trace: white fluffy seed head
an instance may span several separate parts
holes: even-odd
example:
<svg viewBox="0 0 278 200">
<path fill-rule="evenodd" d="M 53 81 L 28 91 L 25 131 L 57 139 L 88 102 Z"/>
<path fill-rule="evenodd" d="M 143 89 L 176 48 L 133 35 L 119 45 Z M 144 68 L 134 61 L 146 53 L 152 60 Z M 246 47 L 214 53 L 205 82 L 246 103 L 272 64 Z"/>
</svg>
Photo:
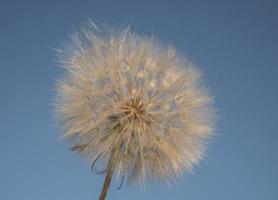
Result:
<svg viewBox="0 0 278 200">
<path fill-rule="evenodd" d="M 73 145 L 72 149 L 84 155 L 94 164 L 98 161 L 105 164 L 110 160 L 114 171 L 118 176 L 125 176 L 131 182 L 141 182 L 148 179 L 161 179 L 165 181 L 179 177 L 184 170 L 189 171 L 202 158 L 204 151 L 204 142 L 211 136 L 213 119 L 211 101 L 211 97 L 201 81 L 201 73 L 189 62 L 179 56 L 173 48 L 159 45 L 151 38 L 138 36 L 128 28 L 117 32 L 113 31 L 102 32 L 98 29 L 88 28 L 81 34 L 74 36 L 72 42 L 62 50 L 60 54 L 65 71 L 65 76 L 58 82 L 56 110 L 64 128 L 64 136 L 71 139 Z"/>
</svg>

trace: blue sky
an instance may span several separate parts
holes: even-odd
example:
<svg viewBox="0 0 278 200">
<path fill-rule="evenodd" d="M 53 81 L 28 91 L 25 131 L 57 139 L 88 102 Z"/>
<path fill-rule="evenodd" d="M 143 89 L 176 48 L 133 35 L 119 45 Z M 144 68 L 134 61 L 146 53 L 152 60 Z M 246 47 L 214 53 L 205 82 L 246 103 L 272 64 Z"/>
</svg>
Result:
<svg viewBox="0 0 278 200">
<path fill-rule="evenodd" d="M 216 135 L 209 145 L 207 158 L 196 167 L 193 175 L 184 174 L 179 183 L 170 187 L 158 184 L 149 185 L 142 191 L 135 186 L 126 185 L 120 190 L 115 190 L 120 182 L 113 181 L 107 199 L 132 199 L 136 200 L 147 199 L 158 199 L 162 200 L 177 199 L 197 200 L 202 199 L 222 200 L 247 199 L 257 200 L 261 199 L 274 200 L 278 199 L 278 104 L 278 2 L 273 0 L 210 1 L 149 1 L 145 0 L 137 1 L 88 1 L 67 0 L 55 1 L 27 1 L 0 0 L 0 159 L 0 199 L 11 200 L 19 199 L 24 200 L 37 199 L 44 200 L 88 200 L 97 199 L 104 178 L 92 173 L 85 159 L 77 157 L 68 150 L 68 144 L 59 138 L 59 130 L 54 126 L 52 102 L 55 96 L 54 88 L 55 79 L 61 75 L 62 71 L 57 64 L 54 49 L 61 46 L 63 42 L 67 40 L 70 33 L 78 29 L 90 19 L 99 22 L 105 22 L 113 26 L 125 23 L 131 23 L 134 30 L 142 34 L 156 36 L 161 43 L 174 45 L 181 53 L 186 55 L 204 71 L 206 81 L 213 92 L 218 113 L 217 130 Z"/>
</svg>

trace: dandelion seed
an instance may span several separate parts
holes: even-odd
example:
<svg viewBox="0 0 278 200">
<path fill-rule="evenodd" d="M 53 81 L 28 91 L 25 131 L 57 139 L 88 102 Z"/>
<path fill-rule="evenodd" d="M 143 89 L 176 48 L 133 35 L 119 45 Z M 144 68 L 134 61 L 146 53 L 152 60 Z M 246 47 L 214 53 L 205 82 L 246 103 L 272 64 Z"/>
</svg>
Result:
<svg viewBox="0 0 278 200">
<path fill-rule="evenodd" d="M 125 178 L 129 183 L 153 180 L 161 180 L 166 182 L 179 177 L 183 171 L 190 171 L 195 164 L 203 157 L 204 149 L 204 141 L 211 136 L 213 119 L 211 102 L 211 98 L 205 87 L 200 81 L 200 74 L 198 69 L 187 62 L 177 54 L 173 48 L 159 46 L 153 39 L 139 36 L 128 29 L 117 32 L 103 32 L 94 25 L 82 34 L 73 38 L 72 46 L 67 46 L 60 54 L 65 71 L 65 76 L 58 82 L 56 110 L 64 129 L 64 136 L 72 140 L 72 149 L 87 157 L 94 166 L 99 163 L 106 166 L 105 170 L 106 176 L 100 199 L 105 199 L 108 188 L 113 175 Z"/>
</svg>

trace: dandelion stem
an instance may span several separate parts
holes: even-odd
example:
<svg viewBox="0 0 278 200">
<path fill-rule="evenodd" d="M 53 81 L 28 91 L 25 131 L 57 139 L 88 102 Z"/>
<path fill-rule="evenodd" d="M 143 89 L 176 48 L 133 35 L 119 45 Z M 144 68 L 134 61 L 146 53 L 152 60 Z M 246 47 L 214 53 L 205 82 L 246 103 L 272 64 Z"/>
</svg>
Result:
<svg viewBox="0 0 278 200">
<path fill-rule="evenodd" d="M 112 159 L 112 154 L 111 157 L 109 161 L 107 166 L 107 170 L 105 180 L 103 184 L 102 190 L 100 195 L 99 200 L 105 200 L 107 194 L 112 178 L 113 174 Z"/>
</svg>

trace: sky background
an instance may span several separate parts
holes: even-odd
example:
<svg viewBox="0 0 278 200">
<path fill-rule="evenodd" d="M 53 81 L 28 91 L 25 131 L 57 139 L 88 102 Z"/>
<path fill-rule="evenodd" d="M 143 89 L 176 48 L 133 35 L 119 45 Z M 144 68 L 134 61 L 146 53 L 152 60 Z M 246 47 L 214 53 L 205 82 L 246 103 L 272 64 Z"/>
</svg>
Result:
<svg viewBox="0 0 278 200">
<path fill-rule="evenodd" d="M 57 63 L 54 48 L 60 47 L 68 38 L 69 34 L 78 29 L 90 19 L 97 22 L 106 22 L 113 26 L 125 23 L 131 23 L 134 30 L 145 35 L 153 35 L 164 44 L 171 44 L 195 62 L 205 72 L 205 80 L 213 92 L 218 113 L 216 136 L 209 144 L 208 157 L 195 167 L 193 175 L 184 174 L 179 183 L 169 188 L 161 184 L 150 185 L 143 191 L 134 186 L 124 185 L 121 190 L 116 190 L 119 182 L 113 180 L 107 199 L 120 200 L 158 199 L 163 200 L 175 199 L 186 200 L 232 200 L 236 199 L 251 200 L 278 200 L 278 194 L 278 37 L 278 1 L 261 0 L 239 1 L 197 1 L 152 1 L 148 0 L 134 1 L 54 0 L 43 1 L 19 0 L 0 0 L 0 147 L 0 199 L 7 200 L 90 200 L 97 199 L 103 182 L 103 177 L 92 173 L 88 162 L 68 151 L 68 144 L 59 138 L 60 134 L 53 120 L 53 107 L 55 79 L 63 73 Z"/>
</svg>

